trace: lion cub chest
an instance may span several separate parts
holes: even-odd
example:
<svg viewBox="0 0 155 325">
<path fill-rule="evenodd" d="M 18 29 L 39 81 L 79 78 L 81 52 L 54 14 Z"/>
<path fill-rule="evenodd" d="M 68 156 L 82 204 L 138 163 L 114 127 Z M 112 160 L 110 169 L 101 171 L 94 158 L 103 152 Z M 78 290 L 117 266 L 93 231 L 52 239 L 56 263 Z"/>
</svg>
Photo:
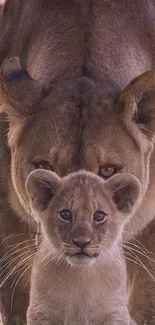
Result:
<svg viewBox="0 0 155 325">
<path fill-rule="evenodd" d="M 31 289 L 30 306 L 28 312 L 28 325 L 82 325 L 103 325 L 103 322 L 107 320 L 112 313 L 117 311 L 117 317 L 124 318 L 126 319 L 126 324 L 128 324 L 128 314 L 126 306 L 126 290 L 123 279 L 125 280 L 125 267 L 124 262 L 118 264 L 116 259 L 112 259 L 107 262 L 103 265 L 95 268 L 86 268 L 85 271 L 82 265 L 75 269 L 62 264 L 58 267 L 55 263 L 49 264 L 46 266 L 42 263 L 43 257 L 39 254 L 39 259 L 37 260 L 37 264 L 33 269 L 32 275 L 33 279 Z M 115 248 L 114 254 L 118 256 L 119 262 L 121 257 L 119 250 Z M 37 319 L 36 323 L 33 321 Z"/>
</svg>

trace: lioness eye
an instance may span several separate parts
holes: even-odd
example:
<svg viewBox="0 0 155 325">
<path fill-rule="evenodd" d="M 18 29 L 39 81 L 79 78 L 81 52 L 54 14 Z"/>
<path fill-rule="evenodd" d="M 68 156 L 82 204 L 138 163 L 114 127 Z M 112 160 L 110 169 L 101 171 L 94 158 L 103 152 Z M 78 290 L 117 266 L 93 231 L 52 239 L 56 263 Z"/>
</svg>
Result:
<svg viewBox="0 0 155 325">
<path fill-rule="evenodd" d="M 47 162 L 45 161 L 41 161 L 34 163 L 34 164 L 37 169 L 44 169 L 53 171 L 53 167 Z"/>
<path fill-rule="evenodd" d="M 66 222 L 70 222 L 72 219 L 72 214 L 70 210 L 65 209 L 61 211 L 60 212 L 59 217 L 62 221 Z"/>
<path fill-rule="evenodd" d="M 107 179 L 116 173 L 116 171 L 117 171 L 115 166 L 107 165 L 109 166 L 100 166 L 99 171 L 99 176 L 104 177 L 102 178 Z"/>
<path fill-rule="evenodd" d="M 97 211 L 95 212 L 93 217 L 95 222 L 99 224 L 100 223 L 104 223 L 107 219 L 107 214 L 105 212 L 101 211 Z"/>
</svg>

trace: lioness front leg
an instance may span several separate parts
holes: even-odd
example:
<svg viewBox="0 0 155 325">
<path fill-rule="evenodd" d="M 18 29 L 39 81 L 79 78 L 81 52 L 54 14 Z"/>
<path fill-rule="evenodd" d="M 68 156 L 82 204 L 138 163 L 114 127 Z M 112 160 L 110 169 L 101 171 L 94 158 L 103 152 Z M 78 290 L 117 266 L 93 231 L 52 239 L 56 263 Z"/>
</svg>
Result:
<svg viewBox="0 0 155 325">
<path fill-rule="evenodd" d="M 105 322 L 101 325 L 136 325 L 132 323 L 131 323 L 128 321 L 123 320 L 121 321 L 122 320 L 118 321 L 109 320 Z"/>
<path fill-rule="evenodd" d="M 27 325 L 60 325 L 53 322 L 50 320 L 46 320 L 42 318 L 37 317 L 37 319 L 35 318 L 31 318 L 27 321 Z"/>
<path fill-rule="evenodd" d="M 154 278 L 155 270 L 155 238 L 154 234 L 155 230 L 155 222 L 152 222 L 145 230 L 142 234 L 135 239 L 131 244 L 130 257 L 132 250 L 133 262 L 128 264 L 129 291 L 129 310 L 130 314 L 135 320 L 139 325 L 155 325 L 155 282 Z"/>
<path fill-rule="evenodd" d="M 110 320 L 103 323 L 105 324 L 102 325 L 138 325 L 132 320 L 128 320 L 130 321 L 124 320 L 120 321 L 122 320 L 114 321 L 112 320 L 111 322 Z"/>
<path fill-rule="evenodd" d="M 125 313 L 124 314 L 119 316 L 118 314 L 116 315 L 110 315 L 103 324 L 104 325 L 137 325 L 135 321 L 131 319 L 129 315 Z"/>
<path fill-rule="evenodd" d="M 48 318 L 41 312 L 34 311 L 35 306 L 34 308 L 28 308 L 27 317 L 27 325 L 61 325 L 53 321 L 49 318 Z"/>
</svg>

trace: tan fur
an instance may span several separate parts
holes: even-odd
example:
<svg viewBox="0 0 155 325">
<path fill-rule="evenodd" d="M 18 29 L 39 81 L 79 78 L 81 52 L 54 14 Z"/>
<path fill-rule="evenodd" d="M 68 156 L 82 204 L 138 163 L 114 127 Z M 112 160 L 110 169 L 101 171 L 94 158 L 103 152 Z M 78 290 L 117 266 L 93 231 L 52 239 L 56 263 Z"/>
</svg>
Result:
<svg viewBox="0 0 155 325">
<path fill-rule="evenodd" d="M 127 309 L 126 276 L 126 269 L 121 248 L 119 244 L 124 224 L 133 213 L 140 191 L 139 182 L 131 175 L 121 175 L 113 176 L 109 181 L 105 182 L 93 174 L 84 171 L 72 174 L 62 179 L 50 171 L 37 171 L 30 173 L 27 182 L 27 192 L 30 198 L 33 214 L 41 224 L 42 240 L 35 258 L 32 270 L 31 280 L 30 303 L 28 310 L 27 325 L 44 325 L 63 324 L 68 325 L 72 324 L 79 325 L 83 324 L 88 325 L 125 325 L 133 323 L 130 319 Z M 97 211 L 106 213 L 104 222 L 97 222 L 94 216 Z M 67 221 L 61 218 L 61 213 L 64 209 L 72 213 L 72 217 Z"/>
<path fill-rule="evenodd" d="M 0 35 L 0 61 L 2 65 L 1 74 L 1 84 L 4 102 L 0 133 L 1 147 L 1 173 L 0 177 L 1 205 L 1 230 L 2 242 L 12 230 L 12 223 L 17 225 L 20 233 L 21 218 L 26 228 L 29 222 L 33 234 L 35 230 L 35 223 L 30 213 L 29 201 L 25 189 L 25 182 L 29 173 L 45 161 L 45 168 L 48 163 L 59 176 L 64 176 L 74 171 L 85 169 L 101 176 L 101 166 L 114 165 L 116 173 L 131 173 L 139 179 L 142 188 L 140 202 L 136 212 L 126 225 L 123 238 L 126 242 L 149 229 L 144 243 L 143 237 L 136 237 L 152 252 L 154 260 L 154 220 L 155 202 L 154 198 L 155 186 L 154 172 L 155 168 L 154 137 L 155 133 L 154 94 L 154 70 L 155 36 L 154 22 L 155 18 L 155 6 L 153 0 L 143 1 L 127 0 L 95 0 L 91 1 L 69 0 L 64 1 L 38 0 L 25 1 L 17 0 L 8 0 L 2 10 L 0 7 L 0 25 L 2 31 Z M 154 283 L 151 276 L 141 273 L 146 271 L 135 266 L 130 273 L 130 279 L 131 287 L 129 301 L 129 308 L 131 313 L 140 325 L 146 320 L 151 321 L 155 314 Z M 5 313 L 23 313 L 17 300 L 12 312 L 8 298 L 8 306 L 5 301 Z M 145 276 L 145 288 L 141 286 L 138 279 Z M 6 132 L 9 128 L 9 149 L 6 143 Z M 9 244 L 4 244 L 2 253 L 9 250 Z M 2 298 L 7 291 L 2 287 Z M 9 319 L 5 325 L 14 323 Z M 8 296 L 11 297 L 9 285 Z M 148 263 L 145 259 L 145 264 L 149 267 Z M 4 62 L 7 57 L 12 57 Z"/>
</svg>

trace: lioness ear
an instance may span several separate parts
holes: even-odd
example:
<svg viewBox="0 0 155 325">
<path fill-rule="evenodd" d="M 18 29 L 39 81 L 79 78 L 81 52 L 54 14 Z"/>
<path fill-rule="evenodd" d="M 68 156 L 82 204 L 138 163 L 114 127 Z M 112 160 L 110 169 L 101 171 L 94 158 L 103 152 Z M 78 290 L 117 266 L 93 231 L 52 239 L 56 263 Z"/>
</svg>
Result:
<svg viewBox="0 0 155 325">
<path fill-rule="evenodd" d="M 138 199 L 140 192 L 140 183 L 137 178 L 130 174 L 119 174 L 112 176 L 109 180 L 105 182 L 105 187 L 108 192 L 108 193 L 119 211 L 128 214 L 132 213 L 132 211 Z"/>
<path fill-rule="evenodd" d="M 31 202 L 32 206 L 32 207 L 35 211 L 42 212 L 47 208 L 49 203 L 56 193 L 59 187 L 60 182 L 60 178 L 54 173 L 50 171 L 44 170 L 35 170 L 28 175 L 26 182 L 26 190 Z"/>
<path fill-rule="evenodd" d="M 40 82 L 31 78 L 27 71 L 23 69 L 20 65 L 19 59 L 17 57 L 13 57 L 5 60 L 1 68 L 0 74 L 1 82 L 0 101 L 2 105 L 0 111 L 6 113 L 11 119 L 14 115 L 25 116 L 32 113 L 32 107 L 36 105 L 41 99 L 43 95 L 43 87 Z M 4 105 L 8 103 L 9 105 Z"/>
<path fill-rule="evenodd" d="M 130 84 L 125 88 L 120 97 L 120 100 L 123 105 L 126 116 L 126 119 L 130 118 L 138 125 L 140 129 L 148 138 L 152 139 L 155 135 L 155 72 L 151 71 L 147 71 L 138 77 L 132 80 Z"/>
</svg>

